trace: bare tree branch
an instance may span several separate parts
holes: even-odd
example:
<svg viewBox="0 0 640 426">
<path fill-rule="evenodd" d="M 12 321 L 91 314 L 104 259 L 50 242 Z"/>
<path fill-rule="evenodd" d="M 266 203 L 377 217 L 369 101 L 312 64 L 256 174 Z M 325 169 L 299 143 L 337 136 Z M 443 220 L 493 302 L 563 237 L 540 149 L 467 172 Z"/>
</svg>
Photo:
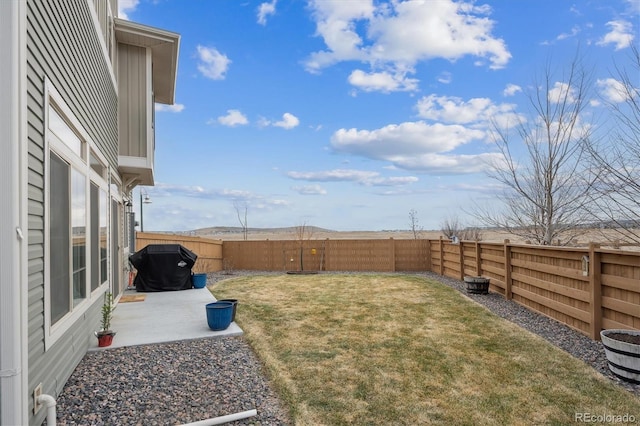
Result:
<svg viewBox="0 0 640 426">
<path fill-rule="evenodd" d="M 414 239 L 419 239 L 424 228 L 419 225 L 418 213 L 415 209 L 411 209 L 409 212 L 410 225 L 410 229 L 412 232 Z"/>
<path fill-rule="evenodd" d="M 246 240 L 248 239 L 248 203 L 245 201 L 243 202 L 235 200 L 233 204 L 239 221 L 242 228 L 243 234 L 243 239 Z"/>
<path fill-rule="evenodd" d="M 453 239 L 453 237 L 457 237 L 461 241 L 482 241 L 482 232 L 480 228 L 476 227 L 469 227 L 462 225 L 458 217 L 453 215 L 452 217 L 446 218 L 441 224 L 441 229 L 446 238 Z"/>
<path fill-rule="evenodd" d="M 531 112 L 531 120 L 520 119 L 513 129 L 503 128 L 494 122 L 491 134 L 501 156 L 500 161 L 493 164 L 488 176 L 502 184 L 503 192 L 497 196 L 504 205 L 504 209 L 498 212 L 480 208 L 475 209 L 474 216 L 486 226 L 495 227 L 544 245 L 553 244 L 565 245 L 572 241 L 580 231 L 580 227 L 587 222 L 589 217 L 584 208 L 592 183 L 592 177 L 584 158 L 584 141 L 591 137 L 592 127 L 583 122 L 583 111 L 588 106 L 591 78 L 576 56 L 560 82 L 554 78 L 548 65 L 541 81 L 534 81 L 533 92 L 528 95 Z"/>
<path fill-rule="evenodd" d="M 614 118 L 611 131 L 602 132 L 606 135 L 598 140 L 589 140 L 585 145 L 590 158 L 591 167 L 597 171 L 598 183 L 593 189 L 589 211 L 595 220 L 600 221 L 603 227 L 617 230 L 623 242 L 640 244 L 640 91 L 638 75 L 640 74 L 640 52 L 635 44 L 631 50 L 631 69 L 616 67 L 615 96 L 604 99 L 604 103 L 612 114 Z"/>
<path fill-rule="evenodd" d="M 304 265 L 303 261 L 304 255 L 304 242 L 312 239 L 314 231 L 312 227 L 308 226 L 306 222 L 301 223 L 303 224 L 297 226 L 294 228 L 295 240 L 298 241 L 299 247 L 299 253 L 300 271 L 304 271 Z"/>
</svg>

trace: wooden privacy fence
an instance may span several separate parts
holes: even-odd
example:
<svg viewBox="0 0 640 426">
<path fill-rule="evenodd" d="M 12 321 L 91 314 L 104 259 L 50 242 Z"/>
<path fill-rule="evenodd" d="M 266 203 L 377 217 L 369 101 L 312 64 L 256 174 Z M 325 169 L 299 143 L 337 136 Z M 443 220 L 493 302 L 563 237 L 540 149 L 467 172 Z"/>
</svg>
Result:
<svg viewBox="0 0 640 426">
<path fill-rule="evenodd" d="M 595 339 L 599 339 L 600 329 L 619 328 L 640 329 L 640 252 L 600 249 L 596 244 L 586 248 L 553 247 L 511 244 L 508 240 L 498 243 L 464 241 L 456 245 L 447 240 L 389 240 L 326 240 L 292 241 L 224 241 L 223 256 L 228 265 L 236 269 L 274 271 L 303 270 L 312 271 L 430 271 L 446 276 L 463 280 L 465 276 L 482 276 L 490 278 L 491 290 L 528 308 L 559 321 Z"/>
<path fill-rule="evenodd" d="M 149 243 L 179 243 L 194 251 L 205 260 L 199 265 L 199 271 L 210 272 L 225 269 L 269 271 L 347 271 L 410 272 L 429 271 L 461 280 L 466 276 L 482 276 L 490 278 L 491 290 L 532 310 L 559 321 L 595 339 L 599 339 L 599 330 L 615 328 L 640 329 L 640 252 L 602 249 L 595 245 L 584 248 L 555 247 L 512 244 L 507 240 L 502 243 L 464 241 L 456 245 L 445 239 L 433 240 L 422 239 L 410 240 L 313 240 L 220 241 L 201 238 L 139 233 L 138 249 Z M 198 246 L 190 245 L 197 242 L 203 245 Z"/>
<path fill-rule="evenodd" d="M 198 257 L 194 266 L 192 269 L 194 273 L 202 273 L 222 270 L 222 241 L 199 237 L 194 237 L 178 235 L 136 232 L 136 252 L 150 244 L 179 244 L 194 252 Z"/>
<path fill-rule="evenodd" d="M 424 271 L 429 269 L 429 249 L 430 241 L 425 239 L 407 240 L 388 239 L 384 240 L 307 240 L 303 241 L 291 240 L 235 241 L 224 241 L 223 246 L 223 256 L 228 266 L 240 270 L 287 271 L 303 270 L 308 271 Z"/>
</svg>

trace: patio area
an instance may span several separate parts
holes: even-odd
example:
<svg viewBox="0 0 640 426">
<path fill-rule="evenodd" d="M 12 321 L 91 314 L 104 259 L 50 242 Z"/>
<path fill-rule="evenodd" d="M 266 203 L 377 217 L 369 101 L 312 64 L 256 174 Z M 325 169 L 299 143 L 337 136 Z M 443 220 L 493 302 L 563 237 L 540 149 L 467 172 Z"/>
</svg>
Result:
<svg viewBox="0 0 640 426">
<path fill-rule="evenodd" d="M 97 339 L 93 339 L 90 351 L 106 350 L 114 348 L 172 342 L 186 340 L 243 335 L 242 329 L 233 321 L 227 329 L 220 331 L 213 331 L 208 327 L 205 308 L 206 304 L 217 300 L 206 287 L 201 289 L 194 288 L 189 290 L 156 292 L 138 292 L 134 289 L 126 289 L 119 300 L 113 315 L 112 328 L 117 333 L 111 346 L 104 348 L 98 347 Z"/>
</svg>

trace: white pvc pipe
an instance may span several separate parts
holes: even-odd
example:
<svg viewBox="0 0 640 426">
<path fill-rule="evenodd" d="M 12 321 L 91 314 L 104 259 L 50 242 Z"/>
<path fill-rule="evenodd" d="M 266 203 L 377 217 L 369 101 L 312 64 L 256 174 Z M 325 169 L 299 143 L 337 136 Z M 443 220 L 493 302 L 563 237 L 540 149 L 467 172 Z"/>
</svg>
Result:
<svg viewBox="0 0 640 426">
<path fill-rule="evenodd" d="M 208 419 L 191 423 L 185 424 L 181 426 L 205 426 L 218 425 L 237 420 L 243 419 L 257 415 L 257 410 L 255 409 L 237 413 Z"/>
<path fill-rule="evenodd" d="M 46 418 L 48 426 L 56 426 L 56 400 L 50 395 L 46 394 L 42 394 L 38 396 L 37 401 L 42 404 L 46 408 L 47 412 Z"/>
</svg>

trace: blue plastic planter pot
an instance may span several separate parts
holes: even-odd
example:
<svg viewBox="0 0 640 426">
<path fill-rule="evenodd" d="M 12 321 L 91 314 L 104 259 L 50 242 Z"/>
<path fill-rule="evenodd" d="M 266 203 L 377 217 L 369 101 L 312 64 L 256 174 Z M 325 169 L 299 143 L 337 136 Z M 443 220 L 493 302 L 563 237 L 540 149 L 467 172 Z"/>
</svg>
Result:
<svg viewBox="0 0 640 426">
<path fill-rule="evenodd" d="M 224 330 L 230 326 L 233 310 L 233 304 L 230 302 L 213 302 L 206 305 L 207 322 L 210 329 L 215 331 Z"/>
<path fill-rule="evenodd" d="M 194 288 L 202 288 L 206 287 L 207 279 L 207 274 L 201 273 L 197 274 L 193 274 L 192 277 L 192 284 Z"/>
</svg>

